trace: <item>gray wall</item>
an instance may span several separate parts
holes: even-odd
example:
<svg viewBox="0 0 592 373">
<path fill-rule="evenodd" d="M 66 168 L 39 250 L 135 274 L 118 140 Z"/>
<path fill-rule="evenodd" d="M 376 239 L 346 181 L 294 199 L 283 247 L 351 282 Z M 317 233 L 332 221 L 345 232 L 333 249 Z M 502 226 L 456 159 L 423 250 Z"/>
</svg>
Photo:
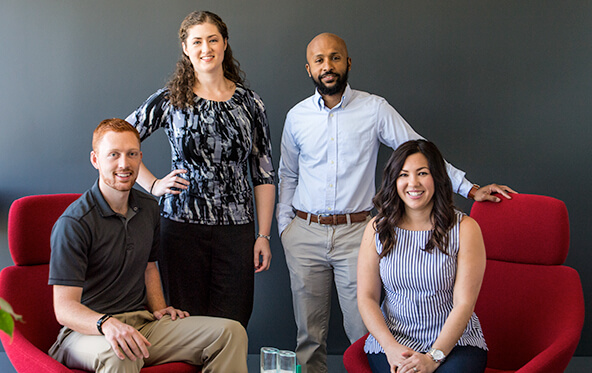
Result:
<svg viewBox="0 0 592 373">
<path fill-rule="evenodd" d="M 314 92 L 304 69 L 306 44 L 316 34 L 327 30 L 339 34 L 347 41 L 353 63 L 350 78 L 353 87 L 384 96 L 422 134 L 437 143 L 449 161 L 467 172 L 470 180 L 477 183 L 504 182 L 521 192 L 553 196 L 566 202 L 571 218 L 571 250 L 566 264 L 579 270 L 588 300 L 588 320 L 592 320 L 592 265 L 589 260 L 591 171 L 592 57 L 592 1 L 408 1 L 346 0 L 325 2 L 306 0 L 284 2 L 275 0 L 239 1 L 157 1 L 4 0 L 0 9 L 0 268 L 12 264 L 6 244 L 6 217 L 10 203 L 20 196 L 45 193 L 82 192 L 92 184 L 97 174 L 88 161 L 91 131 L 104 117 L 124 117 L 166 81 L 179 54 L 176 35 L 180 21 L 190 10 L 209 9 L 221 15 L 230 28 L 230 42 L 253 88 L 267 104 L 277 166 L 284 116 L 291 106 Z M 295 331 L 287 270 L 274 224 L 272 269 L 257 276 L 255 307 L 249 329 L 251 354 L 264 345 L 294 349 Z M 169 166 L 169 149 L 162 131 L 144 143 L 145 162 L 157 175 L 165 175 Z M 347 347 L 335 301 L 329 353 L 340 353 Z M 577 355 L 592 355 L 592 323 L 587 322 Z M 460 204 L 467 212 L 471 204 L 459 198 Z M 382 149 L 380 169 L 389 151 Z"/>
</svg>

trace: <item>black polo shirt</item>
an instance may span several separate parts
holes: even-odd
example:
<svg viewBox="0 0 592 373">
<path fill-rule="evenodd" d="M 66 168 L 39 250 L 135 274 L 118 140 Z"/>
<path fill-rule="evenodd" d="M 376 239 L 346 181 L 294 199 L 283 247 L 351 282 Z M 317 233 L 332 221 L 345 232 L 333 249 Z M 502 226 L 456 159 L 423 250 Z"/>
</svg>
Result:
<svg viewBox="0 0 592 373">
<path fill-rule="evenodd" d="M 97 312 L 114 314 L 144 309 L 146 302 L 146 292 L 144 274 L 148 262 L 156 261 L 159 244 L 160 217 L 156 200 L 151 196 L 135 189 L 131 190 L 129 200 L 129 213 L 127 218 L 114 212 L 110 207 L 100 191 L 97 180 L 94 186 L 70 205 L 54 225 L 51 236 L 51 255 L 49 277 L 49 284 L 82 287 L 82 304 Z"/>
</svg>

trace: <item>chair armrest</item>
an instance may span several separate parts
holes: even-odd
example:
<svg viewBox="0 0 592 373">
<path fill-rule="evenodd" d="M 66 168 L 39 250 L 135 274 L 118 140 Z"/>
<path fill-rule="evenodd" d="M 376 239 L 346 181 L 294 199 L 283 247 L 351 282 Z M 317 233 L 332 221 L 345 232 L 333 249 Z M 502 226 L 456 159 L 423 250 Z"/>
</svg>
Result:
<svg viewBox="0 0 592 373">
<path fill-rule="evenodd" d="M 12 342 L 7 335 L 0 336 L 6 352 L 14 368 L 20 373 L 37 373 L 41 372 L 54 373 L 72 373 L 72 371 L 49 356 L 46 352 L 42 351 L 35 346 L 22 335 L 17 328 L 15 328 Z"/>
<path fill-rule="evenodd" d="M 579 339 L 575 340 L 567 338 L 560 338 L 544 350 L 538 354 L 522 367 L 515 372 L 518 373 L 553 373 L 566 371 L 565 370 L 570 361 L 577 346 Z"/>
<path fill-rule="evenodd" d="M 371 373 L 370 367 L 367 358 L 366 354 L 364 351 L 364 345 L 369 333 L 368 333 L 356 341 L 349 347 L 348 347 L 344 353 L 343 358 L 344 367 L 346 368 L 347 372 L 354 373 L 352 372 L 361 373 Z"/>
</svg>

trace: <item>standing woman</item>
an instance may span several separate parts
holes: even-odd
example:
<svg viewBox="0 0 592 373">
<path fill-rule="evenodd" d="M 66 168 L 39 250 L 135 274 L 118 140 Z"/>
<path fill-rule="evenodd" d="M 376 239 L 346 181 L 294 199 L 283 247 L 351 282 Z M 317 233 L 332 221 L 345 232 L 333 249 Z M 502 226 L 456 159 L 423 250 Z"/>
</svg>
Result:
<svg viewBox="0 0 592 373">
<path fill-rule="evenodd" d="M 228 43 L 228 29 L 218 15 L 205 11 L 198 11 L 188 15 L 181 24 L 179 36 L 183 53 L 177 64 L 176 71 L 166 87 L 153 94 L 136 110 L 126 120 L 137 128 L 143 141 L 159 128 L 163 128 L 170 142 L 172 155 L 172 171 L 161 179 L 157 178 L 142 164 L 137 182 L 152 194 L 160 197 L 161 217 L 161 254 L 159 262 L 167 302 L 188 311 L 193 315 L 205 315 L 229 318 L 241 322 L 246 327 L 252 312 L 254 287 L 254 273 L 269 269 L 271 255 L 269 239 L 275 199 L 274 172 L 271 156 L 270 134 L 264 104 L 256 93 L 244 87 L 242 73 Z M 253 196 L 249 181 L 249 173 L 254 189 L 258 231 L 255 236 Z"/>
<path fill-rule="evenodd" d="M 423 140 L 405 142 L 393 153 L 385 168 L 381 187 L 374 199 L 378 214 L 367 226 L 361 246 L 358 265 L 358 304 L 364 322 L 371 334 L 366 341 L 365 350 L 373 372 L 390 372 L 405 373 L 484 372 L 487 359 L 487 348 L 478 318 L 473 311 L 482 282 L 486 261 L 484 244 L 479 225 L 471 218 L 454 209 L 451 183 L 447 175 L 444 160 L 434 144 Z M 382 288 L 385 292 L 384 302 L 379 306 Z"/>
</svg>

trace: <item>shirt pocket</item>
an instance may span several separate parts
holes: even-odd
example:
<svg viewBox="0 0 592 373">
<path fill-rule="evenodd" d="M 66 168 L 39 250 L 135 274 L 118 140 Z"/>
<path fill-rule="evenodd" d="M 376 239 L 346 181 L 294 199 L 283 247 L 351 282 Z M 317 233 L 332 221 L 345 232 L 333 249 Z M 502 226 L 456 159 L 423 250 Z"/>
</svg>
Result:
<svg viewBox="0 0 592 373">
<path fill-rule="evenodd" d="M 340 147 L 338 151 L 340 161 L 344 162 L 348 165 L 355 166 L 364 165 L 370 161 L 374 152 L 374 145 L 372 139 L 371 133 L 364 131 L 349 131 L 349 132 L 341 134 L 339 143 Z"/>
</svg>

